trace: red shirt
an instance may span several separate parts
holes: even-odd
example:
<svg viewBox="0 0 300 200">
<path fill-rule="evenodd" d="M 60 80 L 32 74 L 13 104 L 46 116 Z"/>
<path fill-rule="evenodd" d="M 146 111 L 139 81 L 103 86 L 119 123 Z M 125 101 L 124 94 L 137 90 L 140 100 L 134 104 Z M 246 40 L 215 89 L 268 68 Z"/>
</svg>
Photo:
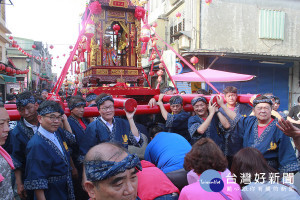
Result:
<svg viewBox="0 0 300 200">
<path fill-rule="evenodd" d="M 80 119 L 78 120 L 80 124 L 84 129 L 85 130 L 86 129 L 86 125 L 83 123 L 82 119 Z"/>
<path fill-rule="evenodd" d="M 138 172 L 137 174 L 138 178 L 138 197 L 142 199 L 143 200 L 152 200 L 160 196 L 168 194 L 176 193 L 180 194 L 178 189 L 168 178 L 162 171 L 153 164 L 150 162 L 143 160 L 142 159 L 141 163 L 143 170 Z"/>
<path fill-rule="evenodd" d="M 235 107 L 227 107 L 231 110 L 234 111 Z"/>
<path fill-rule="evenodd" d="M 264 126 L 259 126 L 258 124 L 258 137 L 260 137 L 263 132 L 266 128 L 268 126 L 269 126 L 272 121 L 274 121 L 274 120 L 272 117 L 271 120 L 268 124 Z"/>
</svg>

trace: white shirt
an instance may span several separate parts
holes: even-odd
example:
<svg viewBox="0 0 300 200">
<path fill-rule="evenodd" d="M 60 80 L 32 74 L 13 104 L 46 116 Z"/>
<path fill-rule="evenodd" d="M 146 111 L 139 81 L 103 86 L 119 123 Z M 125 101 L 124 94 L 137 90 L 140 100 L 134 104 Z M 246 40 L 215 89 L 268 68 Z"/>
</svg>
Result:
<svg viewBox="0 0 300 200">
<path fill-rule="evenodd" d="M 27 127 L 32 129 L 34 133 L 36 133 L 38 129 L 38 126 L 30 124 L 30 123 L 25 120 L 25 117 L 24 119 L 24 123 Z"/>
<path fill-rule="evenodd" d="M 60 150 L 63 155 L 64 155 L 62 148 L 56 136 L 55 137 L 55 132 L 53 133 L 50 132 L 45 129 L 44 129 L 41 125 L 38 129 L 39 132 L 48 139 L 52 142 L 53 142 L 55 146 L 57 146 L 59 150 Z"/>
<path fill-rule="evenodd" d="M 102 116 L 100 116 L 100 118 L 104 124 L 108 127 L 111 132 L 112 132 L 113 127 L 113 123 L 111 124 L 102 118 Z M 134 135 L 135 138 L 138 143 L 140 139 L 140 134 L 138 137 Z"/>
</svg>

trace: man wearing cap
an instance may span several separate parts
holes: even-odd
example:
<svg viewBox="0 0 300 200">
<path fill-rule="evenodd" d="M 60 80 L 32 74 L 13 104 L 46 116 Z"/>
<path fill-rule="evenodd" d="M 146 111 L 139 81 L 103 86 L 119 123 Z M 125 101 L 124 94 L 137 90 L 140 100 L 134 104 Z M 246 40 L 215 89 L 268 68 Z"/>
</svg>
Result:
<svg viewBox="0 0 300 200">
<path fill-rule="evenodd" d="M 96 200 L 141 200 L 137 196 L 138 179 L 137 174 L 138 170 L 141 171 L 142 169 L 139 159 L 135 154 L 131 154 L 127 153 L 126 149 L 118 145 L 109 143 L 101 143 L 91 148 L 86 155 L 84 161 L 84 171 L 85 177 L 83 183 L 85 189 L 88 193 L 91 199 Z"/>
<path fill-rule="evenodd" d="M 300 170 L 299 165 L 294 151 L 291 143 L 289 137 L 284 134 L 277 126 L 276 128 L 277 119 L 271 115 L 272 105 L 272 100 L 265 96 L 261 96 L 254 99 L 253 104 L 254 108 L 253 109 L 255 116 L 244 117 L 238 114 L 227 108 L 223 101 L 222 97 L 218 97 L 217 100 L 218 104 L 222 107 L 228 116 L 233 120 L 236 125 L 238 130 L 238 134 L 242 135 L 243 141 L 243 147 L 253 147 L 258 149 L 262 153 L 264 157 L 267 161 L 270 166 L 282 173 L 285 172 L 294 172 Z"/>
<path fill-rule="evenodd" d="M 230 128 L 230 124 L 223 114 L 219 112 L 215 102 L 212 106 L 211 102 L 207 102 L 206 98 L 199 96 L 201 97 L 196 97 L 190 102 L 193 106 L 196 115 L 190 117 L 188 121 L 188 129 L 192 139 L 194 143 L 203 137 L 207 137 L 212 139 L 221 149 L 223 152 L 225 147 L 224 143 L 225 141 L 224 134 L 224 130 Z"/>
<path fill-rule="evenodd" d="M 24 180 L 26 163 L 26 156 L 25 152 L 27 144 L 33 136 L 37 130 L 39 124 L 37 118 L 37 113 L 38 105 L 33 95 L 29 92 L 23 92 L 17 96 L 16 105 L 20 115 L 21 119 L 17 123 L 16 127 L 12 131 L 11 137 L 12 151 L 12 156 L 15 168 L 15 174 L 17 187 L 17 191 L 20 198 L 24 198 L 28 195 L 27 199 L 33 199 L 33 194 L 31 193 L 26 194 L 26 192 L 24 189 L 24 183 L 23 185 Z"/>
<path fill-rule="evenodd" d="M 176 133 L 182 135 L 187 141 L 191 142 L 191 137 L 188 131 L 188 120 L 190 116 L 190 114 L 184 111 L 183 108 L 183 101 L 182 97 L 178 95 L 176 96 L 172 96 L 169 101 L 170 105 L 171 113 L 168 113 L 168 112 L 165 108 L 163 103 L 162 100 L 165 94 L 160 94 L 159 97 L 157 104 L 160 107 L 161 113 L 163 117 L 166 121 L 166 128 L 168 132 Z"/>
<path fill-rule="evenodd" d="M 38 115 L 37 117 L 40 124 L 37 132 L 28 143 L 26 149 L 26 178 L 24 182 L 25 189 L 34 191 L 35 199 L 75 199 L 74 194 L 71 174 L 70 155 L 67 143 L 68 140 L 75 142 L 75 136 L 66 130 L 60 128 L 62 121 L 64 124 L 66 129 L 71 129 L 67 125 L 67 118 L 59 104 L 53 101 L 45 101 L 38 107 Z"/>
<path fill-rule="evenodd" d="M 47 89 L 43 89 L 41 95 L 41 97 L 44 99 L 42 100 L 47 100 L 48 94 L 48 90 Z"/>
<path fill-rule="evenodd" d="M 73 169 L 73 180 L 75 192 L 76 199 L 86 199 L 88 198 L 87 194 L 83 191 L 81 186 L 82 174 L 82 163 L 80 163 L 79 158 L 79 149 L 85 140 L 84 141 L 86 127 L 88 126 L 89 122 L 87 119 L 83 118 L 84 111 L 85 105 L 86 107 L 86 102 L 84 98 L 80 96 L 72 96 L 68 102 L 68 106 L 70 110 L 71 114 L 68 118 L 68 121 L 74 134 L 76 139 L 76 143 L 75 144 L 71 146 L 72 152 L 72 159 L 74 163 L 76 169 Z"/>
<path fill-rule="evenodd" d="M 85 155 L 90 148 L 100 143 L 105 142 L 114 142 L 121 145 L 127 149 L 129 144 L 136 146 L 141 147 L 143 143 L 143 139 L 140 136 L 139 130 L 137 128 L 133 119 L 135 112 L 129 113 L 125 110 L 126 116 L 128 120 L 123 119 L 114 117 L 114 101 L 112 97 L 108 94 L 102 93 L 96 99 L 97 106 L 99 111 L 100 115 L 97 119 L 88 125 L 86 131 L 86 137 L 84 137 L 85 142 L 82 142 L 82 146 L 80 147 L 81 155 Z"/>
<path fill-rule="evenodd" d="M 86 100 L 88 108 L 89 107 L 96 107 L 97 106 L 96 103 L 95 99 L 97 98 L 97 95 L 93 93 L 90 93 L 86 95 Z"/>
<path fill-rule="evenodd" d="M 283 112 L 278 110 L 280 105 L 280 98 L 276 96 L 274 96 L 274 101 L 273 110 L 277 112 L 278 112 L 278 114 L 282 117 L 286 119 L 287 117 L 287 115 Z"/>
</svg>

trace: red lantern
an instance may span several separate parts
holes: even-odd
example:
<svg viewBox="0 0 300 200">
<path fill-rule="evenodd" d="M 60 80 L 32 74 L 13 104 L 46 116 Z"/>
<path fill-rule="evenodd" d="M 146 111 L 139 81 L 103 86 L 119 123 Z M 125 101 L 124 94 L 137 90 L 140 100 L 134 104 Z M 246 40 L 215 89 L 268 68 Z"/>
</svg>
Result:
<svg viewBox="0 0 300 200">
<path fill-rule="evenodd" d="M 152 26 L 155 28 L 159 25 L 155 22 L 153 22 Z"/>
<path fill-rule="evenodd" d="M 20 74 L 20 70 L 16 70 L 16 74 L 19 75 Z"/>
<path fill-rule="evenodd" d="M 87 37 L 87 49 L 89 53 L 90 51 L 90 47 L 91 39 L 94 35 L 95 31 L 95 25 L 93 21 L 91 20 L 90 19 L 87 23 L 85 33 L 84 35 Z"/>
<path fill-rule="evenodd" d="M 181 13 L 179 11 L 176 15 L 177 18 L 180 18 L 181 17 Z"/>
<path fill-rule="evenodd" d="M 198 58 L 194 56 L 190 59 L 190 62 L 194 65 L 198 63 Z"/>
<path fill-rule="evenodd" d="M 146 12 L 144 8 L 137 6 L 135 10 L 135 12 L 134 16 L 139 20 L 143 19 L 145 15 L 145 11 Z"/>
<path fill-rule="evenodd" d="M 73 49 L 73 46 L 71 45 L 70 44 L 69 49 Z"/>
<path fill-rule="evenodd" d="M 205 2 L 209 5 L 212 1 L 213 0 L 205 0 Z"/>
<path fill-rule="evenodd" d="M 101 5 L 98 1 L 96 1 L 92 2 L 89 6 L 89 8 L 92 14 L 96 15 L 100 14 L 102 10 Z"/>
<path fill-rule="evenodd" d="M 9 39 L 12 40 L 13 40 L 13 36 L 9 36 Z"/>
<path fill-rule="evenodd" d="M 118 31 L 120 30 L 120 26 L 117 24 L 116 23 L 113 27 L 113 31 L 114 30 L 116 35 L 118 35 Z"/>
<path fill-rule="evenodd" d="M 78 77 L 75 78 L 77 79 L 73 82 L 76 84 L 80 83 L 79 82 Z"/>
<path fill-rule="evenodd" d="M 50 49 L 53 49 L 55 47 L 52 45 L 50 45 Z"/>
<path fill-rule="evenodd" d="M 32 48 L 35 49 L 36 47 L 36 45 L 32 45 Z"/>
<path fill-rule="evenodd" d="M 15 74 L 16 72 L 15 68 L 14 70 L 13 68 L 12 73 Z"/>
<path fill-rule="evenodd" d="M 6 72 L 9 73 L 11 72 L 11 68 L 10 67 L 6 67 Z"/>
<path fill-rule="evenodd" d="M 151 27 L 148 25 L 144 25 L 141 30 L 141 34 L 140 39 L 142 43 L 143 41 L 142 51 L 141 49 L 141 54 L 144 54 L 146 51 L 148 41 L 149 42 L 151 34 L 150 29 Z"/>
<path fill-rule="evenodd" d="M 150 74 L 148 75 L 153 76 L 154 74 L 154 72 L 152 71 L 148 73 Z"/>
</svg>

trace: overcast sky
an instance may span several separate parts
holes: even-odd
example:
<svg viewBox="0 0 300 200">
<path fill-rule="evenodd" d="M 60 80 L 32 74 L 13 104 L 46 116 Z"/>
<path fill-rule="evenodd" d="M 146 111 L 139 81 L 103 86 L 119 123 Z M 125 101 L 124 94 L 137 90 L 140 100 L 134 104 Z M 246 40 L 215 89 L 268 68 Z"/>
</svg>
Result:
<svg viewBox="0 0 300 200">
<path fill-rule="evenodd" d="M 69 46 L 75 44 L 78 37 L 79 30 L 80 16 L 85 10 L 86 0 L 11 0 L 14 5 L 6 5 L 6 27 L 12 32 L 12 36 L 26 38 L 38 41 L 42 41 L 45 46 L 46 42 L 48 45 L 53 44 L 54 48 L 50 52 L 54 58 L 52 63 L 57 65 L 57 69 L 53 69 L 54 72 L 60 72 L 59 66 L 63 66 L 67 58 L 62 56 L 64 53 L 68 55 L 70 51 Z M 61 58 L 56 59 L 56 55 Z"/>
</svg>

